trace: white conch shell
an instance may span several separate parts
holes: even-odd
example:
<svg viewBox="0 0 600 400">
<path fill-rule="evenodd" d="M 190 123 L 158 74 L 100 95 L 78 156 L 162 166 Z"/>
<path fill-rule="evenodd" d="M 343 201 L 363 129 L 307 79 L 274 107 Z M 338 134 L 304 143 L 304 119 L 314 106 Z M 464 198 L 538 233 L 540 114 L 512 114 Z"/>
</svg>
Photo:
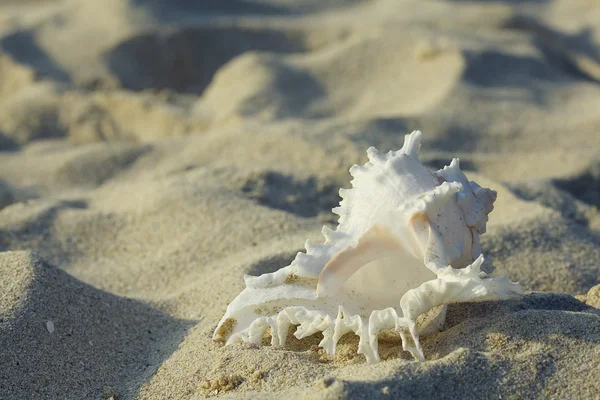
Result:
<svg viewBox="0 0 600 400">
<path fill-rule="evenodd" d="M 246 288 L 230 303 L 213 336 L 213 340 L 229 344 L 240 341 L 260 344 L 266 331 L 270 327 L 272 345 L 284 346 L 290 325 L 298 325 L 294 335 L 300 339 L 321 331 L 324 337 L 319 345 L 330 354 L 334 354 L 337 341 L 347 332 L 354 331 L 360 338 L 357 353 L 364 354 L 369 363 L 379 362 L 378 335 L 383 329 L 394 329 L 400 333 L 404 350 L 409 350 L 417 360 L 424 360 L 416 322 L 418 316 L 440 305 L 457 302 L 505 299 L 520 294 L 520 286 L 504 277 L 490 278 L 481 269 L 484 260 L 479 243 L 479 235 L 485 232 L 488 215 L 492 210 L 497 193 L 469 181 L 460 169 L 458 159 L 437 172 L 431 172 L 419 162 L 418 155 L 422 133 L 417 131 L 406 136 L 402 149 L 382 155 L 373 146 L 367 150 L 369 161 L 363 166 L 354 165 L 350 170 L 353 189 L 340 189 L 341 205 L 333 210 L 340 217 L 336 231 L 323 226 L 324 244 L 306 243 L 306 253 L 299 252 L 291 264 L 275 272 L 257 276 L 245 276 Z M 445 317 L 445 308 L 436 321 L 441 326 Z"/>
</svg>

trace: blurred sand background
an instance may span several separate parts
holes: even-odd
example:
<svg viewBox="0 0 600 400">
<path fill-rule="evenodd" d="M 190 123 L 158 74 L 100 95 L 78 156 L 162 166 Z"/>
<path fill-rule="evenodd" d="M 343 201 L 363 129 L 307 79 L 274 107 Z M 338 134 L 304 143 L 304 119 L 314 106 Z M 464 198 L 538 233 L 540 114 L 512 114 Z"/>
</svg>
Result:
<svg viewBox="0 0 600 400">
<path fill-rule="evenodd" d="M 591 399 L 600 397 L 600 288 L 600 150 L 600 3 L 594 0 L 502 1 L 416 0 L 102 0 L 1 1 L 0 5 L 0 399 L 190 399 L 217 396 L 239 399 L 328 398 L 494 399 L 566 398 Z M 422 339 L 428 361 L 416 364 L 393 339 L 382 347 L 384 362 L 367 366 L 352 337 L 345 338 L 333 359 L 315 348 L 318 338 L 292 341 L 287 349 L 238 345 L 223 348 L 211 342 L 211 334 L 229 302 L 244 288 L 243 275 L 270 272 L 288 264 L 307 238 L 319 239 L 321 225 L 336 222 L 330 210 L 339 201 L 337 189 L 349 186 L 349 166 L 366 161 L 365 149 L 373 144 L 381 151 L 401 148 L 404 135 L 417 128 L 425 133 L 421 160 L 438 169 L 458 155 L 469 177 L 500 192 L 483 241 L 484 252 L 492 257 L 498 273 L 519 281 L 530 294 L 518 301 L 451 305 L 444 331 Z"/>
</svg>

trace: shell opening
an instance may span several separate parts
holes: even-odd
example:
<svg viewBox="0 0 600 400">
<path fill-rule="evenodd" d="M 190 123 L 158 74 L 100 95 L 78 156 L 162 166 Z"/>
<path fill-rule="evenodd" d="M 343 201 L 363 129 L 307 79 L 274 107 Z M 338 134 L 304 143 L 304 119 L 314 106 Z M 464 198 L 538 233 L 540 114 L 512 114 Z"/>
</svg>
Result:
<svg viewBox="0 0 600 400">
<path fill-rule="evenodd" d="M 436 278 L 435 274 L 423 265 L 422 261 L 415 258 L 410 254 L 398 252 L 393 256 L 379 259 L 367 263 L 349 278 L 342 286 L 342 292 L 370 311 L 374 309 L 384 309 L 388 307 L 399 308 L 400 299 L 409 290 L 419 286 L 425 282 Z M 360 315 L 362 310 L 356 310 Z"/>
</svg>

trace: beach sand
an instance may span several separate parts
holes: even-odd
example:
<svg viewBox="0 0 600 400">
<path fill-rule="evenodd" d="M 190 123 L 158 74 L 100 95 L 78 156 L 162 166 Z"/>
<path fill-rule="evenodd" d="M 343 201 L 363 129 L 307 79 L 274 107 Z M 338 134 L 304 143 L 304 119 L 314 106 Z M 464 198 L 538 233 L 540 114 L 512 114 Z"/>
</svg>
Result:
<svg viewBox="0 0 600 400">
<path fill-rule="evenodd" d="M 217 396 L 236 399 L 335 399 L 339 398 L 474 399 L 599 399 L 600 393 L 600 5 L 594 0 L 503 1 L 357 0 L 206 0 L 13 1 L 0 5 L 0 399 L 193 399 Z M 405 134 L 417 128 L 425 132 L 420 160 L 435 170 L 459 156 L 469 178 L 498 191 L 498 199 L 482 240 L 483 252 L 492 258 L 497 272 L 520 282 L 527 294 L 520 300 L 450 305 L 443 331 L 421 338 L 427 362 L 414 362 L 395 336 L 381 341 L 382 362 L 370 366 L 356 351 L 356 336 L 343 337 L 334 358 L 318 349 L 319 335 L 299 341 L 291 337 L 286 349 L 239 344 L 223 347 L 211 341 L 212 334 L 228 303 L 244 288 L 243 275 L 272 272 L 288 264 L 309 237 L 318 241 L 322 224 L 334 224 L 339 187 L 349 187 L 349 166 L 366 161 L 366 149 L 373 145 L 383 152 L 401 147 Z"/>
</svg>

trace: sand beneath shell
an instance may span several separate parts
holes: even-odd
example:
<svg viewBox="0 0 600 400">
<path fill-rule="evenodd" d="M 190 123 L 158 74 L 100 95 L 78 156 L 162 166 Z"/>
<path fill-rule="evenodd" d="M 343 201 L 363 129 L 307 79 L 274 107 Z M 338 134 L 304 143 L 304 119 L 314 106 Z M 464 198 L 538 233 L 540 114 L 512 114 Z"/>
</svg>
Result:
<svg viewBox="0 0 600 400">
<path fill-rule="evenodd" d="M 0 9 L 0 399 L 164 398 L 303 399 L 373 398 L 460 399 L 598 398 L 600 387 L 600 7 L 591 0 L 514 1 L 398 0 L 314 1 L 69 0 L 3 1 Z M 319 335 L 299 341 L 292 337 L 284 349 L 243 344 L 225 347 L 211 342 L 211 336 L 228 303 L 244 288 L 242 276 L 273 271 L 288 264 L 307 238 L 318 239 L 322 225 L 336 222 L 330 210 L 339 202 L 338 187 L 348 187 L 350 165 L 366 161 L 365 149 L 374 144 L 381 152 L 401 147 L 404 135 L 416 128 L 425 133 L 421 160 L 438 169 L 458 155 L 469 177 L 500 193 L 481 244 L 499 272 L 521 282 L 528 294 L 519 301 L 451 305 L 443 331 L 422 339 L 427 362 L 417 363 L 399 349 L 399 337 L 389 332 L 381 337 L 382 363 L 368 366 L 356 351 L 356 336 L 343 337 L 334 358 L 318 348 Z"/>
</svg>

